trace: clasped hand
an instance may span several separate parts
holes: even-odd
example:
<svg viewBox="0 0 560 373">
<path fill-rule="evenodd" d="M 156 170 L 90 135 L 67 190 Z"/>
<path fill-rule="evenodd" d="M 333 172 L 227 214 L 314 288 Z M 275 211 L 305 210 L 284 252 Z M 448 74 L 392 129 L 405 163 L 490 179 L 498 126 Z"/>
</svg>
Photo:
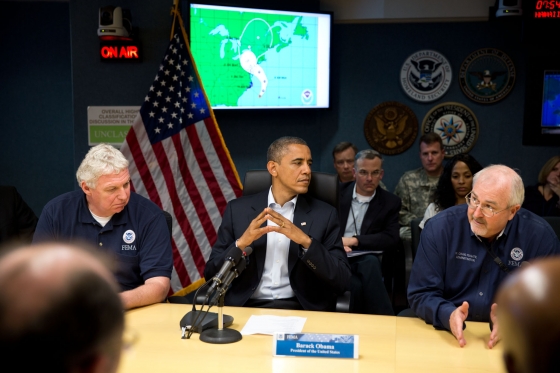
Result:
<svg viewBox="0 0 560 373">
<path fill-rule="evenodd" d="M 548 183 L 549 186 L 553 193 L 554 193 L 559 196 L 560 196 L 560 181 L 557 177 L 555 183 L 549 182 Z"/>
<path fill-rule="evenodd" d="M 459 347 L 464 347 L 467 343 L 464 337 L 463 330 L 463 324 L 467 318 L 468 315 L 469 303 L 465 301 L 465 302 L 451 313 L 449 321 L 450 321 L 450 328 L 452 333 L 455 337 L 459 343 Z M 491 307 L 490 317 L 493 324 L 493 328 L 491 332 L 489 341 L 488 342 L 488 346 L 491 350 L 498 342 L 500 340 L 498 324 L 498 320 L 496 315 L 498 306 L 495 302 Z"/>
<path fill-rule="evenodd" d="M 311 238 L 286 218 L 267 206 L 255 219 L 253 219 L 244 233 L 238 240 L 238 247 L 243 249 L 262 236 L 270 232 L 277 232 L 283 234 L 291 240 L 307 249 L 311 243 Z M 263 225 L 267 220 L 275 223 L 276 225 Z"/>
</svg>

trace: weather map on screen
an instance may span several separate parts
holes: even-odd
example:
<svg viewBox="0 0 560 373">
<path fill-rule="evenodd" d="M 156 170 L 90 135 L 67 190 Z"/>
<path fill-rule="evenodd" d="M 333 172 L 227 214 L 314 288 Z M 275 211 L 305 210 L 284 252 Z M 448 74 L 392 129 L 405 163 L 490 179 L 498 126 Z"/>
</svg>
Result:
<svg viewBox="0 0 560 373">
<path fill-rule="evenodd" d="M 546 70 L 544 73 L 543 98 L 541 127 L 560 127 L 560 71 L 556 71 Z"/>
<path fill-rule="evenodd" d="M 329 106 L 329 64 L 331 19 L 329 14 L 279 11 L 195 4 L 191 4 L 190 13 L 190 29 L 191 49 L 206 93 L 213 109 L 284 108 L 324 108 Z"/>
</svg>

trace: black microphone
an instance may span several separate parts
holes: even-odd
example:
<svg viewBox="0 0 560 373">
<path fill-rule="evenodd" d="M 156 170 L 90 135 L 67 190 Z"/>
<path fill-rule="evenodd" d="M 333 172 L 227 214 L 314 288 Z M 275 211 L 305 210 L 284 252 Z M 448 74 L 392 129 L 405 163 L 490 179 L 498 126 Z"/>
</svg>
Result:
<svg viewBox="0 0 560 373">
<path fill-rule="evenodd" d="M 246 260 L 240 260 L 238 264 L 227 274 L 221 283 L 218 287 L 213 297 L 209 303 L 210 306 L 214 306 L 218 303 L 219 299 L 227 290 L 235 278 L 237 278 L 246 267 Z"/>
<path fill-rule="evenodd" d="M 233 280 L 238 277 L 241 272 L 245 269 L 248 263 L 248 258 L 251 254 L 253 250 L 250 246 L 243 248 L 242 258 L 246 260 L 239 259 L 236 265 L 225 277 L 219 285 L 217 293 L 225 293 L 225 292 Z"/>
<path fill-rule="evenodd" d="M 213 278 L 213 282 L 209 288 L 206 294 L 211 294 L 216 288 L 218 286 L 222 283 L 224 277 L 240 260 L 243 253 L 240 249 L 236 247 L 232 247 L 226 256 L 226 258 L 220 270 Z"/>
</svg>

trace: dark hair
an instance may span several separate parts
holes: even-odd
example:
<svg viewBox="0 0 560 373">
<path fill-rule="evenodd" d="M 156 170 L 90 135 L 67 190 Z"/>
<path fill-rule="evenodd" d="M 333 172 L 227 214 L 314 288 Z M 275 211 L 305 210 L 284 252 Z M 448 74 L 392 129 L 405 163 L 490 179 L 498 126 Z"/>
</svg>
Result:
<svg viewBox="0 0 560 373">
<path fill-rule="evenodd" d="M 433 132 L 431 132 L 422 135 L 419 140 L 419 144 L 424 143 L 428 145 L 435 143 L 439 143 L 442 150 L 443 148 L 443 142 L 441 136 Z"/>
<path fill-rule="evenodd" d="M 334 147 L 332 153 L 333 159 L 334 161 L 335 155 L 336 154 L 342 152 L 348 149 L 348 148 L 352 148 L 356 154 L 357 152 L 358 154 L 358 150 L 357 146 L 349 142 L 344 141 L 339 143 Z"/>
<path fill-rule="evenodd" d="M 307 144 L 302 138 L 296 137 L 285 136 L 278 139 L 273 142 L 269 147 L 267 153 L 267 161 L 274 161 L 280 163 L 281 160 L 286 153 L 289 145 L 303 145 L 307 146 Z"/>
<path fill-rule="evenodd" d="M 455 205 L 456 199 L 451 179 L 453 169 L 456 163 L 460 161 L 465 163 L 473 175 L 482 170 L 482 167 L 478 161 L 472 156 L 468 154 L 457 154 L 447 162 L 438 182 L 434 195 L 434 202 L 438 211 L 441 211 Z"/>
<path fill-rule="evenodd" d="M 11 327 L 5 313 L 10 300 L 0 295 L 0 351 L 8 358 L 5 364 L 17 367 L 16 370 L 22 372 L 50 371 L 55 372 L 69 372 L 78 367 L 85 367 L 93 363 L 93 359 L 101 353 L 119 355 L 121 347 L 121 337 L 124 326 L 124 317 L 123 306 L 120 298 L 111 285 L 99 275 L 89 270 L 79 270 L 69 275 L 64 289 L 59 289 L 48 295 L 49 305 L 37 309 L 36 314 L 23 325 Z"/>
</svg>

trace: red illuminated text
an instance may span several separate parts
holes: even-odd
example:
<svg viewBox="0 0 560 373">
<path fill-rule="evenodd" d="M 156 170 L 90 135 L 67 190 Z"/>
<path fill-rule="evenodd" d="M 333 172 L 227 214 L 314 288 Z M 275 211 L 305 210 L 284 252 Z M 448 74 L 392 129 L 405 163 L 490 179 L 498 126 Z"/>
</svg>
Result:
<svg viewBox="0 0 560 373">
<path fill-rule="evenodd" d="M 138 46 L 103 46 L 101 49 L 101 57 L 104 59 L 139 59 Z"/>
</svg>

